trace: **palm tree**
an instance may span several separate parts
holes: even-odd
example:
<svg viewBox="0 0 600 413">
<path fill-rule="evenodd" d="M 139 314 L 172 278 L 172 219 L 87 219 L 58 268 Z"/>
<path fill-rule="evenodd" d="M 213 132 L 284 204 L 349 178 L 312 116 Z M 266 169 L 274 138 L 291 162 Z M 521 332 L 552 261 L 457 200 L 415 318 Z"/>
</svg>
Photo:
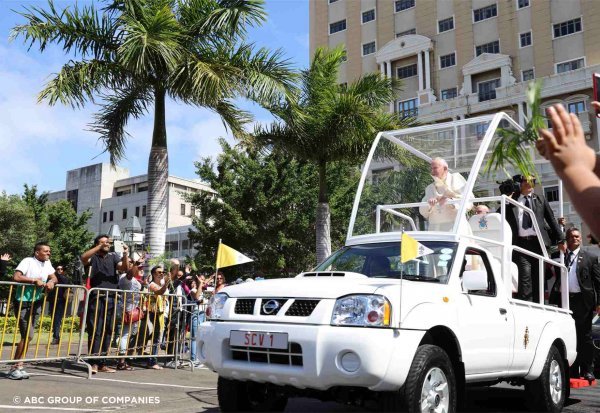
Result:
<svg viewBox="0 0 600 413">
<path fill-rule="evenodd" d="M 244 135 L 243 125 L 251 119 L 249 114 L 236 108 L 232 100 L 240 95 L 264 105 L 291 91 L 294 80 L 287 61 L 283 60 L 280 51 L 259 50 L 244 42 L 247 28 L 261 24 L 266 18 L 262 0 L 104 0 L 105 6 L 100 9 L 90 6 L 75 6 L 58 11 L 50 0 L 47 10 L 37 7 L 27 8 L 20 13 L 27 22 L 12 29 L 11 38 L 22 37 L 31 49 L 35 44 L 42 53 L 50 42 L 61 45 L 65 53 L 74 55 L 80 60 L 69 60 L 39 94 L 38 99 L 53 105 L 58 102 L 78 109 L 88 102 L 101 101 L 100 109 L 90 128 L 99 134 L 113 166 L 124 156 L 128 135 L 124 129 L 131 118 L 140 118 L 153 108 L 154 124 L 148 167 L 148 211 L 146 225 L 146 242 L 153 254 L 161 254 L 164 250 L 166 228 L 168 160 L 165 112 L 166 98 L 209 109 L 217 113 L 235 135 Z"/>
<path fill-rule="evenodd" d="M 312 162 L 317 166 L 319 175 L 319 190 L 316 214 L 316 241 L 317 261 L 322 262 L 331 252 L 330 227 L 330 214 L 326 174 L 328 163 L 342 161 L 363 162 L 378 131 L 401 128 L 403 123 L 396 115 L 385 112 L 384 107 L 395 98 L 395 90 L 398 84 L 391 79 L 383 77 L 378 73 L 368 74 L 347 85 L 338 85 L 338 71 L 345 57 L 345 52 L 342 47 L 330 50 L 322 48 L 317 49 L 310 67 L 302 72 L 300 94 L 298 101 L 287 100 L 271 109 L 278 120 L 267 127 L 256 127 L 251 141 L 261 145 L 290 152 L 298 159 Z"/>
</svg>

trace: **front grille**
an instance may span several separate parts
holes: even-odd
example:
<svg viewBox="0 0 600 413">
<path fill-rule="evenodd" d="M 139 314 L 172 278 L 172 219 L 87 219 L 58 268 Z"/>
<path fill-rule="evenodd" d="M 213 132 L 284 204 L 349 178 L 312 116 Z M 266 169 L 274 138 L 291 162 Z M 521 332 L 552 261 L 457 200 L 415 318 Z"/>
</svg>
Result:
<svg viewBox="0 0 600 413">
<path fill-rule="evenodd" d="M 237 314 L 253 314 L 254 310 L 254 307 L 256 299 L 237 299 L 235 306 L 234 311 Z"/>
<path fill-rule="evenodd" d="M 285 313 L 286 316 L 293 316 L 306 317 L 310 316 L 315 308 L 319 302 L 319 300 L 295 300 Z"/>
<path fill-rule="evenodd" d="M 287 301 L 287 299 L 275 298 L 263 298 L 261 303 L 260 314 L 261 315 L 273 316 L 277 314 L 281 309 Z M 270 312 L 266 312 L 265 309 L 265 305 L 272 301 L 276 301 L 278 304 L 278 308 Z"/>
<path fill-rule="evenodd" d="M 288 349 L 267 349 L 238 346 L 230 346 L 232 358 L 234 360 L 258 363 L 276 364 L 280 365 L 297 366 L 303 366 L 302 348 L 300 344 L 292 342 L 288 343 Z"/>
</svg>

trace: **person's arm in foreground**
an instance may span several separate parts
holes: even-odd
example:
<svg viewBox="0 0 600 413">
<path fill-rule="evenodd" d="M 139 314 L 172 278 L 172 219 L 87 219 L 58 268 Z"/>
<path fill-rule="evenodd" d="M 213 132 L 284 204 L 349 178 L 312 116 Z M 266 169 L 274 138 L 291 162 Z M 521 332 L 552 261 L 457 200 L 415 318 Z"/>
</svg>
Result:
<svg viewBox="0 0 600 413">
<path fill-rule="evenodd" d="M 552 131 L 546 129 L 540 130 L 541 137 L 536 146 L 542 155 L 550 160 L 558 176 L 562 179 L 569 196 L 577 211 L 597 237 L 600 233 L 600 216 L 597 212 L 596 206 L 600 200 L 600 178 L 597 174 L 597 158 L 593 149 L 586 144 L 581 124 L 576 114 L 569 114 L 562 105 L 555 105 L 546 111 L 553 125 Z M 598 106 L 598 102 L 594 102 L 594 106 Z"/>
</svg>

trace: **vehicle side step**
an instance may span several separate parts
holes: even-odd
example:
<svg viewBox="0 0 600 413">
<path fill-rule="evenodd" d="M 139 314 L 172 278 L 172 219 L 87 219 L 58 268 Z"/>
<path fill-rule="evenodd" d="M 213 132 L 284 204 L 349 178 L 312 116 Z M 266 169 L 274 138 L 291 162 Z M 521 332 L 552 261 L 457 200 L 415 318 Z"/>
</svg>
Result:
<svg viewBox="0 0 600 413">
<path fill-rule="evenodd" d="M 594 380 L 590 382 L 587 380 L 583 378 L 571 378 L 570 381 L 570 388 L 581 388 L 585 387 L 594 386 L 596 385 L 596 380 Z"/>
</svg>

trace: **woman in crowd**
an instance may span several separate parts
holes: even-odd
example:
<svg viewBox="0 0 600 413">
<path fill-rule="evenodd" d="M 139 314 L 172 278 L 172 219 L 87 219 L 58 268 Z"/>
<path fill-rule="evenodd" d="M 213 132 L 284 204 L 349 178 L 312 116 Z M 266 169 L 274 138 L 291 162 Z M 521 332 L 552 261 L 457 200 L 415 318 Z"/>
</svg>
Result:
<svg viewBox="0 0 600 413">
<path fill-rule="evenodd" d="M 130 338 L 135 337 L 138 333 L 140 305 L 140 292 L 142 288 L 141 284 L 137 279 L 139 272 L 138 266 L 132 265 L 120 278 L 118 282 L 118 288 L 124 291 L 122 298 L 119 303 L 120 307 L 119 312 L 121 315 L 121 331 L 119 343 L 119 355 L 126 355 L 131 348 L 129 344 Z M 123 358 L 118 361 L 117 370 L 133 370 L 133 368 L 127 364 L 127 359 Z"/>
<path fill-rule="evenodd" d="M 163 296 L 167 290 L 168 285 L 170 281 L 170 275 L 165 273 L 163 267 L 156 266 L 151 269 L 151 281 L 148 286 L 149 292 L 154 294 L 149 295 L 148 306 L 148 315 L 146 318 L 146 332 L 152 343 L 152 356 L 148 361 L 148 367 L 156 370 L 160 370 L 163 368 L 157 364 L 157 358 L 159 345 L 164 328 L 165 297 Z"/>
<path fill-rule="evenodd" d="M 215 294 L 219 292 L 220 290 L 226 286 L 226 280 L 224 275 L 222 272 L 218 272 L 216 278 L 216 285 L 214 291 Z"/>
</svg>

